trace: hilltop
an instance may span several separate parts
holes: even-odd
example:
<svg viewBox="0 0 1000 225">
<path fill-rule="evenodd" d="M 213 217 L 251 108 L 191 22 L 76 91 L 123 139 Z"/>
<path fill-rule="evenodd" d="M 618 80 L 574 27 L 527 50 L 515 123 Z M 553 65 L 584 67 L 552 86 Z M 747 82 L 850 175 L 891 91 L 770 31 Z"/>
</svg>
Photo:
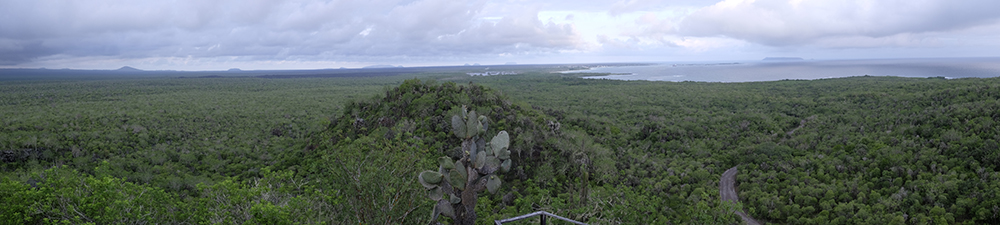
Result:
<svg viewBox="0 0 1000 225">
<path fill-rule="evenodd" d="M 135 72 L 144 71 L 139 69 L 138 69 L 128 66 L 124 66 L 116 70 L 116 71 L 129 72 Z"/>
</svg>

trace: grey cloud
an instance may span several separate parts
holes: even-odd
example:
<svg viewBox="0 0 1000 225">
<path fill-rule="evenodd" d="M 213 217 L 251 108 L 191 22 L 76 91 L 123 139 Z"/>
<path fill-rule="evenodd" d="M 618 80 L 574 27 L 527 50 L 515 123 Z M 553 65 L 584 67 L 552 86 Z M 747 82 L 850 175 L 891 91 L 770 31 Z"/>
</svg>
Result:
<svg viewBox="0 0 1000 225">
<path fill-rule="evenodd" d="M 666 36 L 675 34 L 676 26 L 675 26 L 677 18 L 659 18 L 655 15 L 651 14 L 646 14 L 636 19 L 635 23 L 640 26 L 641 26 L 641 30 L 635 31 L 633 35 L 642 36 L 648 38 L 660 39 Z"/>
<path fill-rule="evenodd" d="M 27 62 L 39 57 L 52 54 L 55 50 L 43 46 L 40 41 L 14 41 L 0 40 L 0 61 L 0 65 L 18 65 L 16 64 Z"/>
<path fill-rule="evenodd" d="M 479 26 L 475 28 L 467 35 L 463 35 L 467 42 L 505 44 L 509 45 L 521 43 L 544 48 L 571 48 L 579 42 L 571 25 L 565 24 L 543 23 L 537 19 L 537 13 L 533 12 L 528 12 L 520 14 L 505 17 L 495 24 L 483 23 Z"/>
<path fill-rule="evenodd" d="M 496 21 L 485 21 L 473 22 L 471 14 L 452 19 L 417 20 L 421 23 L 398 23 L 388 29 L 376 26 L 369 36 L 359 37 L 366 45 L 357 45 L 357 47 L 364 47 L 363 52 L 376 54 L 388 54 L 393 53 L 401 55 L 434 57 L 441 56 L 515 54 L 531 52 L 544 52 L 559 49 L 573 49 L 578 43 L 579 39 L 571 26 L 563 24 L 543 23 L 537 19 L 537 12 L 526 11 L 521 13 L 508 15 Z M 452 11 L 455 16 L 469 10 L 436 6 L 445 12 Z M 400 12 L 412 13 L 401 8 Z M 419 17 L 422 15 L 410 15 L 410 17 Z M 401 16 L 393 13 L 389 16 Z M 428 12 L 423 9 L 418 12 Z"/>
<path fill-rule="evenodd" d="M 906 37 L 921 38 L 910 34 L 925 34 L 958 30 L 984 25 L 996 23 L 1000 15 L 994 11 L 1000 7 L 1000 1 L 984 0 L 956 1 L 934 0 L 896 0 L 874 1 L 852 0 L 848 1 L 834 0 L 801 1 L 771 0 L 743 1 L 731 0 L 703 8 L 689 15 L 678 24 L 678 34 L 692 36 L 723 36 L 771 46 L 792 46 L 796 45 L 837 43 L 835 47 L 853 47 L 843 44 L 852 40 L 867 40 L 856 47 L 912 44 L 920 40 L 901 40 Z"/>
<path fill-rule="evenodd" d="M 531 7 L 540 10 L 579 11 L 604 12 L 606 11 L 610 14 L 615 15 L 637 11 L 642 11 L 659 10 L 666 7 L 673 6 L 707 6 L 717 2 L 720 0 L 616 0 L 588 0 L 584 1 L 576 0 L 547 0 L 543 1 L 531 0 L 492 0 L 489 7 L 503 7 L 509 5 L 515 5 L 523 7 Z"/>
<path fill-rule="evenodd" d="M 537 19 L 537 11 L 529 10 L 503 15 L 495 23 L 480 20 L 487 1 L 425 0 L 341 0 L 323 1 L 315 0 L 287 1 L 250 0 L 184 1 L 179 2 L 102 0 L 86 1 L 67 1 L 40 0 L 36 1 L 0 1 L 0 62 L 11 65 L 51 56 L 66 57 L 112 56 L 127 58 L 168 57 L 192 57 L 197 58 L 220 57 L 277 60 L 287 59 L 338 60 L 385 58 L 427 58 L 489 55 L 524 52 L 542 52 L 576 48 L 579 40 L 571 25 L 543 23 Z"/>
<path fill-rule="evenodd" d="M 620 40 L 611 38 L 605 35 L 597 35 L 597 42 L 605 47 L 605 49 L 626 49 L 633 50 L 638 49 L 638 38 L 634 37 L 629 38 L 624 40 Z"/>
</svg>

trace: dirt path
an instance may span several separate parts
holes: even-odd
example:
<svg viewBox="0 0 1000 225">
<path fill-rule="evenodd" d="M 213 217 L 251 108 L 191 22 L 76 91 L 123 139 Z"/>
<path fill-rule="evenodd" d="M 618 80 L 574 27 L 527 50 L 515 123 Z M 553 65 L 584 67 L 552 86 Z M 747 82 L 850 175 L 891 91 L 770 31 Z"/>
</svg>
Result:
<svg viewBox="0 0 1000 225">
<path fill-rule="evenodd" d="M 736 193 L 735 186 L 735 176 L 737 172 L 737 167 L 733 167 L 724 172 L 720 180 L 720 194 L 723 201 L 739 202 L 739 199 Z M 738 215 L 749 225 L 757 225 L 762 224 L 752 218 L 748 215 L 741 209 L 741 210 L 734 212 Z"/>
</svg>

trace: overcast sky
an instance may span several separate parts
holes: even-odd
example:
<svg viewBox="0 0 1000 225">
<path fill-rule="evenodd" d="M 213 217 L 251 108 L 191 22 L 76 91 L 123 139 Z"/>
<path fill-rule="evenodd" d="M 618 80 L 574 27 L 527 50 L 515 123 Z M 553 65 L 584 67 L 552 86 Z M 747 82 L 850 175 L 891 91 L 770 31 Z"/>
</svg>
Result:
<svg viewBox="0 0 1000 225">
<path fill-rule="evenodd" d="M 700 61 L 753 60 L 771 56 L 795 56 L 810 59 L 904 58 L 921 57 L 1000 57 L 1000 0 L 679 0 L 551 0 L 310 0 L 288 1 L 256 0 L 184 0 L 162 1 L 123 0 L 2 0 L 0 4 L 0 68 L 38 68 L 114 69 L 123 66 L 154 70 L 296 69 L 351 68 L 380 64 L 411 66 L 518 63 L 523 64 L 552 63 Z"/>
</svg>

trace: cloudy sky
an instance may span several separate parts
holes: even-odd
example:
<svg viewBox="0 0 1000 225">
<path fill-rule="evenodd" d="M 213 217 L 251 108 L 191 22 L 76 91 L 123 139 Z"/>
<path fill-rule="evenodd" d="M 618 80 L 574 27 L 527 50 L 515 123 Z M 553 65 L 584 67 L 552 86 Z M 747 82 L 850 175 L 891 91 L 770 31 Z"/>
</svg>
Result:
<svg viewBox="0 0 1000 225">
<path fill-rule="evenodd" d="M 587 0 L 308 0 L 283 1 L 263 0 L 181 0 L 159 1 L 125 0 L 2 0 L 0 4 L 0 68 L 39 68 L 113 69 L 127 65 L 142 69 L 206 70 L 245 69 L 310 69 L 366 66 L 380 64 L 411 66 L 519 63 L 523 64 L 554 63 L 697 61 L 754 60 L 770 56 L 795 56 L 810 59 L 838 59 L 920 57 L 988 57 L 1000 55 L 1000 1 L 988 0 Z"/>
</svg>

